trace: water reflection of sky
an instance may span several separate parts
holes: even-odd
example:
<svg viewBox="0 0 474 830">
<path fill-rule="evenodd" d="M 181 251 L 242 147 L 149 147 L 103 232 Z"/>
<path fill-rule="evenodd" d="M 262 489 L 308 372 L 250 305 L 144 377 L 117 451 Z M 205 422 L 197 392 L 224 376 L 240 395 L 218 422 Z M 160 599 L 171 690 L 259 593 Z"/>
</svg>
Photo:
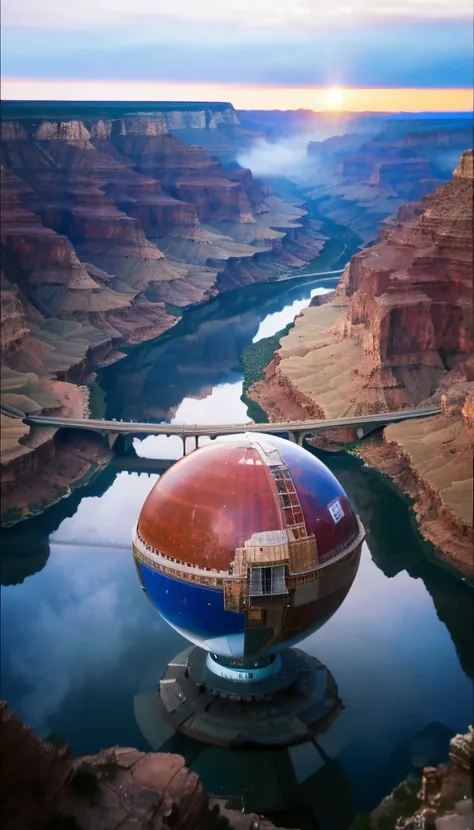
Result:
<svg viewBox="0 0 474 830">
<path fill-rule="evenodd" d="M 261 321 L 257 333 L 254 337 L 252 342 L 257 342 L 260 340 L 271 336 L 278 332 L 294 319 L 302 310 L 308 306 L 311 299 L 315 296 L 329 293 L 332 289 L 322 287 L 318 287 L 311 290 L 309 298 L 300 299 L 295 301 L 281 310 L 268 315 Z"/>
<path fill-rule="evenodd" d="M 65 519 L 51 538 L 51 552 L 47 567 L 21 585 L 2 590 L 3 599 L 2 610 L 4 631 L 8 631 L 8 640 L 3 642 L 3 695 L 13 703 L 24 719 L 42 734 L 63 728 L 69 731 L 71 724 L 68 713 L 77 706 L 82 725 L 80 730 L 72 723 L 72 734 L 85 752 L 92 732 L 88 731 L 88 711 L 96 729 L 98 713 L 102 710 L 103 725 L 98 728 L 99 743 L 104 730 L 110 733 L 111 743 L 117 743 L 112 731 L 117 727 L 117 718 L 112 714 L 108 725 L 108 708 L 113 713 L 118 701 L 135 693 L 137 676 L 148 668 L 148 655 L 157 655 L 164 649 L 172 656 L 174 641 L 180 640 L 156 614 L 143 596 L 137 580 L 131 553 L 131 530 L 147 494 L 158 477 L 119 473 L 103 497 L 83 498 L 74 517 Z M 145 659 L 143 666 L 129 674 L 137 650 Z M 138 738 L 132 712 L 128 712 L 126 720 L 136 743 Z M 121 548 L 113 550 L 114 542 Z"/>
<path fill-rule="evenodd" d="M 140 475 L 136 473 L 119 472 L 109 489 L 100 497 L 85 497 L 80 503 L 74 516 L 65 519 L 57 530 L 50 537 L 50 542 L 81 542 L 98 545 L 115 543 L 126 546 L 131 551 L 131 533 L 142 506 L 153 485 L 158 479 L 159 475 Z"/>
<path fill-rule="evenodd" d="M 84 498 L 74 516 L 65 520 L 55 533 L 48 566 L 19 585 L 3 589 L 3 625 L 8 634 L 3 643 L 3 694 L 26 720 L 42 734 L 52 731 L 65 732 L 77 751 L 95 751 L 108 740 L 112 743 L 143 743 L 136 730 L 132 703 L 143 676 L 158 660 L 165 664 L 184 643 L 155 613 L 140 590 L 129 548 L 131 529 L 155 477 L 121 472 L 102 498 Z M 388 748 L 437 719 L 453 730 L 464 729 L 470 719 L 471 684 L 462 672 L 446 627 L 438 620 L 423 582 L 402 573 L 388 580 L 373 562 L 366 547 L 357 579 L 341 608 L 322 629 L 302 643 L 305 649 L 327 663 L 335 677 L 345 706 L 344 739 L 337 749 L 371 743 Z M 103 544 L 125 546 L 125 550 L 104 549 Z M 95 732 L 83 723 L 91 719 Z"/>
<path fill-rule="evenodd" d="M 186 397 L 182 400 L 170 422 L 174 424 L 216 424 L 245 423 L 249 421 L 246 406 L 242 400 L 242 376 L 236 374 L 235 382 L 216 385 L 206 396 L 201 399 Z M 252 342 L 257 342 L 262 339 L 274 335 L 295 318 L 310 302 L 312 297 L 327 293 L 331 290 L 320 286 L 310 290 L 307 297 L 296 300 L 277 312 L 269 314 L 262 320 Z M 183 446 L 181 438 L 177 436 L 149 436 L 142 440 L 134 438 L 134 449 L 139 457 L 163 459 L 176 459 L 181 457 Z M 209 438 L 201 437 L 198 445 L 203 446 L 209 442 Z M 188 440 L 189 449 L 194 448 L 194 440 Z"/>
<path fill-rule="evenodd" d="M 130 552 L 114 552 L 97 547 L 80 549 L 57 544 L 52 549 L 47 567 L 20 586 L 4 589 L 2 613 L 4 630 L 8 630 L 8 639 L 3 641 L 2 694 L 23 719 L 42 735 L 55 732 L 67 738 L 76 753 L 96 751 L 102 746 L 117 744 L 145 746 L 134 719 L 133 700 L 140 678 L 149 668 L 150 661 L 160 659 L 165 663 L 181 648 L 182 641 L 156 614 L 141 592 Z"/>
<path fill-rule="evenodd" d="M 235 383 L 226 383 L 213 387 L 212 392 L 202 399 L 187 398 L 183 399 L 170 423 L 189 424 L 215 424 L 244 423 L 248 421 L 247 408 L 241 399 L 242 393 L 242 380 L 238 379 Z M 181 457 L 183 453 L 183 446 L 182 439 L 178 436 L 147 436 L 144 440 L 134 439 L 133 445 L 136 452 L 140 457 L 163 459 L 176 459 Z M 211 441 L 204 436 L 199 439 L 199 445 L 203 446 Z M 188 439 L 189 449 L 194 449 L 194 439 Z"/>
<path fill-rule="evenodd" d="M 453 730 L 464 728 L 472 714 L 471 705 L 472 684 L 462 671 L 447 628 L 436 616 L 432 600 L 421 579 L 414 579 L 404 571 L 389 579 L 377 568 L 366 546 L 354 585 L 340 609 L 324 627 L 302 643 L 303 647 L 329 665 L 337 680 L 342 699 L 351 705 L 358 731 L 373 737 L 375 731 L 378 741 L 386 739 L 389 743 L 396 735 L 422 728 L 434 720 L 441 721 Z"/>
</svg>

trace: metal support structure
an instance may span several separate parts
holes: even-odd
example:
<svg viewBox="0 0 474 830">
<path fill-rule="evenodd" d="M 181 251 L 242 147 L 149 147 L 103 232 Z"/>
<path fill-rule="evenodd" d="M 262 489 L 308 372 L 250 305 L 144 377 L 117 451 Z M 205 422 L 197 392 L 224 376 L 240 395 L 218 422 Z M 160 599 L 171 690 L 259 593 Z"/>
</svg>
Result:
<svg viewBox="0 0 474 830">
<path fill-rule="evenodd" d="M 225 669 L 203 650 L 196 647 L 188 647 L 169 662 L 159 682 L 159 687 L 150 693 L 150 707 L 145 721 L 148 730 L 154 719 L 158 720 L 161 735 L 163 720 L 175 731 L 209 745 L 246 748 L 250 744 L 268 749 L 302 744 L 319 738 L 339 716 L 344 709 L 334 678 L 328 668 L 318 660 L 295 648 L 289 648 L 282 651 L 270 666 L 279 670 L 268 672 L 259 668 Z M 274 717 L 276 693 L 282 705 L 278 718 Z"/>
<path fill-rule="evenodd" d="M 187 456 L 186 442 L 187 438 L 191 438 L 194 439 L 194 449 L 190 451 L 193 452 L 199 448 L 199 435 L 192 435 L 190 436 L 183 435 L 179 436 L 181 437 L 183 444 L 183 456 Z"/>
<path fill-rule="evenodd" d="M 291 442 L 296 444 L 299 446 L 303 446 L 303 442 L 306 435 L 306 433 L 299 431 L 288 431 L 288 438 Z"/>
</svg>

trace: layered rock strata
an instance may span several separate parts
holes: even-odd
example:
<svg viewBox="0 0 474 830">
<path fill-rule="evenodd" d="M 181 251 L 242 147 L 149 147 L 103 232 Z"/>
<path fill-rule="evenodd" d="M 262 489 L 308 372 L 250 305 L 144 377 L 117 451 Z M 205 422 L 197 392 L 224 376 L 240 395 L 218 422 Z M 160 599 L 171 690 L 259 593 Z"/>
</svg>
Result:
<svg viewBox="0 0 474 830">
<path fill-rule="evenodd" d="M 353 257 L 330 303 L 307 308 L 296 320 L 265 372 L 265 380 L 254 385 L 249 394 L 266 410 L 272 420 L 307 418 L 332 418 L 402 409 L 430 404 L 441 405 L 441 414 L 432 418 L 389 425 L 380 438 L 361 445 L 359 452 L 369 461 L 392 477 L 414 500 L 414 507 L 421 531 L 456 567 L 469 574 L 474 573 L 472 542 L 472 454 L 474 371 L 472 238 L 473 157 L 471 151 L 464 153 L 451 181 L 419 205 L 402 208 L 397 217 L 382 229 L 377 243 Z M 345 432 L 335 437 L 341 442 L 354 440 L 355 434 Z"/>
<path fill-rule="evenodd" d="M 366 139 L 363 134 L 351 133 L 333 137 L 321 142 L 310 142 L 308 146 L 305 180 L 317 184 L 311 196 L 323 206 L 326 215 L 336 221 L 348 225 L 366 244 L 376 238 L 379 222 L 391 215 L 407 200 L 416 201 L 433 192 L 445 181 L 449 179 L 461 153 L 472 145 L 472 124 L 462 118 L 458 124 L 435 122 L 427 128 L 425 122 L 387 122 L 386 129 Z"/>
<path fill-rule="evenodd" d="M 26 206 L 40 215 L 44 224 L 69 238 L 82 261 L 89 262 L 113 276 L 110 285 L 125 292 L 176 280 L 202 284 L 204 279 L 209 292 L 228 260 L 250 259 L 265 253 L 271 255 L 274 247 L 279 258 L 287 240 L 292 244 L 299 242 L 298 258 L 285 264 L 299 266 L 318 254 L 324 241 L 299 221 L 305 213 L 280 200 L 276 210 L 265 191 L 254 182 L 250 171 L 236 170 L 225 172 L 218 161 L 209 157 L 197 146 L 186 146 L 167 131 L 160 113 L 118 119 L 48 122 L 3 122 L 3 160 L 7 167 L 29 184 L 30 192 L 23 195 Z M 225 286 L 225 279 L 220 279 L 221 291 Z M 261 278 L 257 268 L 255 278 Z"/>
<path fill-rule="evenodd" d="M 94 369 L 121 358 L 120 344 L 134 344 L 157 337 L 177 322 L 175 309 L 202 301 L 222 291 L 264 280 L 285 268 L 301 266 L 319 254 L 325 243 L 316 223 L 307 223 L 303 209 L 272 196 L 255 182 L 249 170 L 225 172 L 218 160 L 208 157 L 199 146 L 184 145 L 169 130 L 216 131 L 222 127 L 233 128 L 239 123 L 232 106 L 209 105 L 187 110 L 180 105 L 146 113 L 121 113 L 113 105 L 110 112 L 94 118 L 94 107 L 80 115 L 38 117 L 36 104 L 16 119 L 2 119 L 1 171 L 2 175 L 2 356 L 5 403 L 24 405 L 27 412 L 61 412 L 62 402 L 51 390 L 57 380 L 76 383 L 91 379 Z M 14 481 L 38 471 L 38 462 L 52 461 L 55 450 L 54 430 L 23 430 L 4 416 L 2 422 L 7 439 L 2 457 L 2 492 L 14 501 Z M 34 396 L 12 391 L 11 370 L 24 378 L 15 380 L 16 386 L 36 389 Z M 87 395 L 74 405 L 75 416 L 87 414 Z M 97 462 L 97 446 L 91 441 L 90 461 Z M 25 515 L 25 498 L 17 495 L 21 515 Z"/>
</svg>

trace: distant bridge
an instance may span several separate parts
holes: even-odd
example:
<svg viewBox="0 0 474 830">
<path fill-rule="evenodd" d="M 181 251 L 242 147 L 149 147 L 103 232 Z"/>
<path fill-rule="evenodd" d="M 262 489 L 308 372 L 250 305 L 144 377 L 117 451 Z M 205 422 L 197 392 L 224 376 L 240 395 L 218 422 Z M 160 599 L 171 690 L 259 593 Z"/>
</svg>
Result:
<svg viewBox="0 0 474 830">
<path fill-rule="evenodd" d="M 186 438 L 194 439 L 197 449 L 199 437 L 207 437 L 214 439 L 219 436 L 224 436 L 248 432 L 275 434 L 286 434 L 292 442 L 302 445 L 305 437 L 335 429 L 348 428 L 356 429 L 359 440 L 370 432 L 391 423 L 434 416 L 442 411 L 438 408 L 413 409 L 333 419 L 313 419 L 262 424 L 253 422 L 229 424 L 187 425 L 94 419 L 79 419 L 41 415 L 27 415 L 20 410 L 6 405 L 1 405 L 0 409 L 4 414 L 23 420 L 26 424 L 36 427 L 51 427 L 87 430 L 109 435 L 109 446 L 113 446 L 119 435 L 152 435 L 179 436 L 183 442 L 184 455 L 186 452 Z"/>
<path fill-rule="evenodd" d="M 274 282 L 284 282 L 292 280 L 303 279 L 307 277 L 315 277 L 336 276 L 340 275 L 344 273 L 345 268 L 340 269 L 305 273 L 290 274 L 278 277 Z"/>
</svg>

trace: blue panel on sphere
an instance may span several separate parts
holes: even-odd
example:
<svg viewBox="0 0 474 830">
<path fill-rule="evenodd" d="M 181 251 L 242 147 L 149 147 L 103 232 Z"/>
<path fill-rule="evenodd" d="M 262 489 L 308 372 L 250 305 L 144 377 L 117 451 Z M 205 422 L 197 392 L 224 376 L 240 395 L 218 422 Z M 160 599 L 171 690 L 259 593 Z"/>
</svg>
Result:
<svg viewBox="0 0 474 830">
<path fill-rule="evenodd" d="M 143 585 L 151 601 L 156 609 L 170 624 L 205 640 L 222 636 L 241 633 L 245 631 L 245 615 L 241 613 L 233 613 L 224 609 L 224 595 L 222 590 L 194 584 L 159 573 L 140 562 L 139 567 Z"/>
<path fill-rule="evenodd" d="M 338 480 L 324 464 L 307 450 L 289 441 L 282 441 L 277 444 L 278 451 L 282 459 L 291 472 L 292 477 L 298 489 L 298 485 L 307 490 L 311 491 L 319 503 L 324 506 L 331 502 L 332 500 L 345 495 L 345 491 Z"/>
<path fill-rule="evenodd" d="M 281 457 L 291 474 L 303 512 L 308 532 L 316 534 L 319 556 L 323 557 L 344 547 L 348 539 L 352 539 L 358 531 L 357 520 L 343 488 L 337 479 L 320 460 L 303 448 L 284 440 L 272 437 L 271 442 L 277 449 Z M 330 511 L 330 506 L 336 503 L 337 510 L 336 517 Z"/>
</svg>

